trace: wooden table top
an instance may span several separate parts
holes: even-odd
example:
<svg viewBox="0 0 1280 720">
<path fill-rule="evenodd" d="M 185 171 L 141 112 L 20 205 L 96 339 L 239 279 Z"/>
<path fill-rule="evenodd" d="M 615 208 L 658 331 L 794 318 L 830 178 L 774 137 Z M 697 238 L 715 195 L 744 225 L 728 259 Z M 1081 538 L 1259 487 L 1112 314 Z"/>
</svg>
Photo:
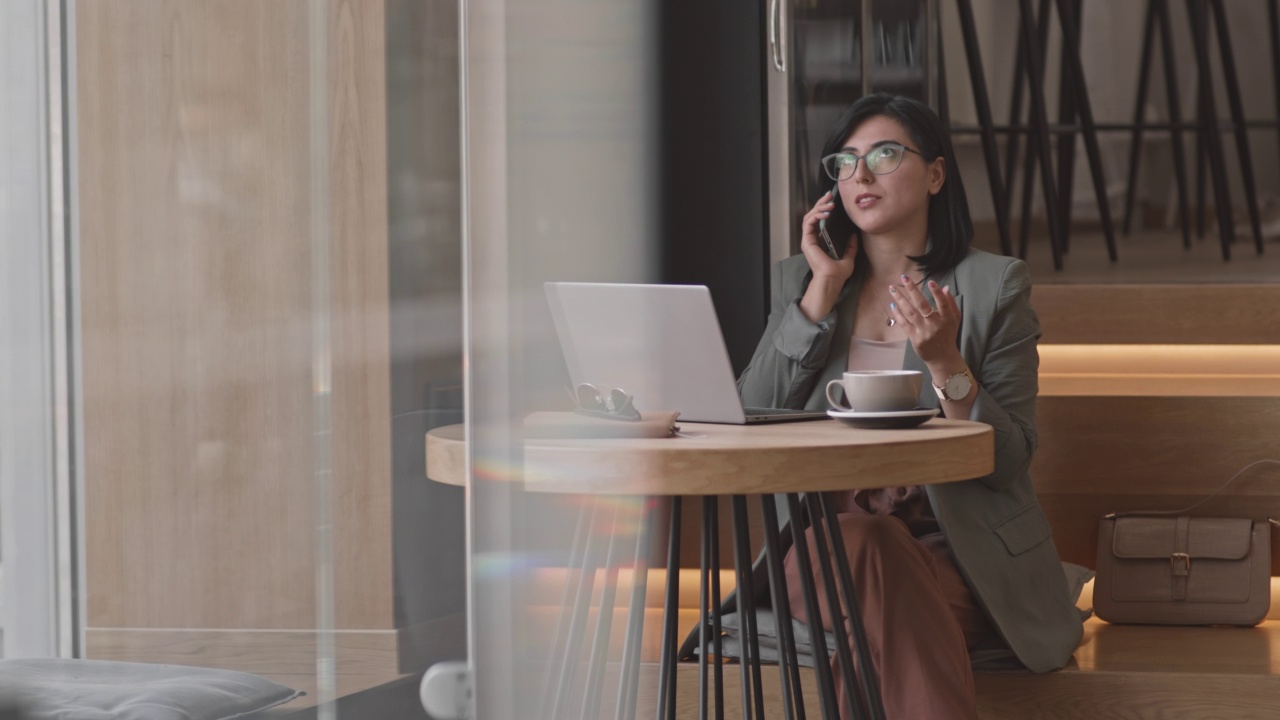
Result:
<svg viewBox="0 0 1280 720">
<path fill-rule="evenodd" d="M 710 495 L 842 490 L 951 482 L 985 476 L 994 470 L 993 428 L 981 423 L 936 418 L 915 429 L 871 430 L 851 428 L 832 419 L 751 426 L 681 423 L 682 431 L 693 436 L 658 439 L 591 439 L 529 440 L 524 445 L 523 485 L 529 491 L 585 494 L 646 495 Z M 438 482 L 462 486 L 465 480 L 464 425 L 449 425 L 429 431 L 426 440 L 427 477 Z"/>
</svg>

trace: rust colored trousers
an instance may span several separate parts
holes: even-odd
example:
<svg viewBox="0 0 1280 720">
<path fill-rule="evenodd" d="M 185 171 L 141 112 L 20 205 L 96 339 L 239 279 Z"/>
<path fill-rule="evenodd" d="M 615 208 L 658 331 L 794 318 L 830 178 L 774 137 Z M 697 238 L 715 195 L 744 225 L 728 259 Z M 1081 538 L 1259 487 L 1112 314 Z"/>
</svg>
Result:
<svg viewBox="0 0 1280 720">
<path fill-rule="evenodd" d="M 976 699 L 968 649 L 993 635 L 995 631 L 965 583 L 941 532 L 914 538 L 905 523 L 897 517 L 874 515 L 853 507 L 853 511 L 837 515 L 888 720 L 977 720 Z M 794 545 L 784 561 L 793 616 L 807 623 L 807 613 L 799 583 L 799 571 Z M 839 663 L 833 648 L 831 662 L 842 719 L 851 717 L 849 701 L 840 677 Z M 832 617 L 819 573 L 816 578 L 823 626 L 832 630 Z M 817 567 L 812 528 L 807 537 L 815 571 Z M 840 617 L 848 634 L 852 632 L 842 608 Z"/>
</svg>

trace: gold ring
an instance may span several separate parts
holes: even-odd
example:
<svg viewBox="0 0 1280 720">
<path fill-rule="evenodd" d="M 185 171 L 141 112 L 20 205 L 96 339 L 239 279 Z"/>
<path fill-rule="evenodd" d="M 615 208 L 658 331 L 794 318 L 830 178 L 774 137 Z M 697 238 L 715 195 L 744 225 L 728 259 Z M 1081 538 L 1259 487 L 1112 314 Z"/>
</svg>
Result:
<svg viewBox="0 0 1280 720">
<path fill-rule="evenodd" d="M 930 317 L 934 314 L 936 313 L 936 309 L 932 309 L 928 314 L 922 314 L 921 317 L 926 319 Z"/>
</svg>

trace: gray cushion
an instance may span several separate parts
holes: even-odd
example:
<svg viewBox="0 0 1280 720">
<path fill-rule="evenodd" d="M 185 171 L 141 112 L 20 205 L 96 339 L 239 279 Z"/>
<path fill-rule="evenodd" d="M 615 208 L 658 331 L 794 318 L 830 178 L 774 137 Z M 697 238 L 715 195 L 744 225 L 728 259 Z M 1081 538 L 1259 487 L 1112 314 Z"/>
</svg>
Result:
<svg viewBox="0 0 1280 720">
<path fill-rule="evenodd" d="M 0 659 L 0 702 L 26 720 L 222 720 L 241 717 L 292 700 L 303 693 L 252 674 L 227 670 L 168 665 L 89 660 L 37 659 Z"/>
</svg>

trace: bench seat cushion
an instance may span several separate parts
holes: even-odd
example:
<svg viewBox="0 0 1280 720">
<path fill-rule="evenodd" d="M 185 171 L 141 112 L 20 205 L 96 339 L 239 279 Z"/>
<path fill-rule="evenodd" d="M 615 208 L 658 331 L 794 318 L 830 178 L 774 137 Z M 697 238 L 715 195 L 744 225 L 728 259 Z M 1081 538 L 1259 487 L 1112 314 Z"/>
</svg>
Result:
<svg viewBox="0 0 1280 720">
<path fill-rule="evenodd" d="M 303 693 L 252 674 L 226 670 L 183 666 L 107 661 L 64 659 L 0 659 L 0 702 L 20 717 L 32 720 L 223 720 L 245 716 L 294 699 Z"/>
</svg>

